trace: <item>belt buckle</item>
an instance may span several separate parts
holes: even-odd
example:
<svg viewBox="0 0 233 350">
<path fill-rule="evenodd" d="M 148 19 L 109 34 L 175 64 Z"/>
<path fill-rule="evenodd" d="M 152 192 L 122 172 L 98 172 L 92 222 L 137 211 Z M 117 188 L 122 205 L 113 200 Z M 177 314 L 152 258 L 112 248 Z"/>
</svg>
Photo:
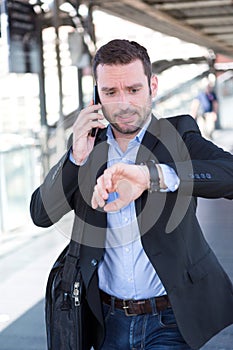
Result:
<svg viewBox="0 0 233 350">
<path fill-rule="evenodd" d="M 135 313 L 129 313 L 128 311 L 129 307 L 130 306 L 126 305 L 126 302 L 129 300 L 123 300 L 123 308 L 125 312 L 125 314 L 127 317 L 136 316 L 138 315 Z"/>
</svg>

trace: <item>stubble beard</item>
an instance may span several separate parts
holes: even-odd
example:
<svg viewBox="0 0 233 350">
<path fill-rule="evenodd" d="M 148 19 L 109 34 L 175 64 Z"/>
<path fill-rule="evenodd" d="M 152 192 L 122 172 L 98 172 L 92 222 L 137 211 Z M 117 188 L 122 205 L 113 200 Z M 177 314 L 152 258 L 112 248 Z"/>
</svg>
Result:
<svg viewBox="0 0 233 350">
<path fill-rule="evenodd" d="M 140 114 L 139 110 L 130 108 L 126 110 L 120 110 L 116 112 L 114 112 L 113 116 L 109 117 L 109 114 L 104 106 L 102 107 L 103 113 L 105 117 L 108 121 L 112 127 L 114 129 L 120 133 L 124 135 L 131 135 L 135 134 L 140 131 L 140 130 L 148 120 L 149 116 L 151 115 L 152 107 L 152 101 L 148 99 L 148 103 L 141 109 L 141 113 Z M 136 114 L 139 118 L 135 121 L 135 125 L 128 123 L 123 124 L 123 126 L 116 122 L 114 120 L 119 116 L 124 117 L 122 116 L 127 115 L 129 114 Z"/>
</svg>

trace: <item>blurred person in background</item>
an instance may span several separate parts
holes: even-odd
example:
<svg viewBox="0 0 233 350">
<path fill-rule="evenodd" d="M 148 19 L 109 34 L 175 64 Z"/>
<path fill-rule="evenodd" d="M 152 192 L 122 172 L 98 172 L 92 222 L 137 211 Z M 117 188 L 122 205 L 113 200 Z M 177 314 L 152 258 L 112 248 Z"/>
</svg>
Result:
<svg viewBox="0 0 233 350">
<path fill-rule="evenodd" d="M 204 137 L 212 139 L 212 134 L 215 129 L 215 125 L 217 120 L 218 108 L 218 103 L 216 94 L 214 90 L 214 84 L 208 83 L 203 91 L 201 91 L 193 101 L 191 107 L 191 115 L 196 119 Z"/>
</svg>

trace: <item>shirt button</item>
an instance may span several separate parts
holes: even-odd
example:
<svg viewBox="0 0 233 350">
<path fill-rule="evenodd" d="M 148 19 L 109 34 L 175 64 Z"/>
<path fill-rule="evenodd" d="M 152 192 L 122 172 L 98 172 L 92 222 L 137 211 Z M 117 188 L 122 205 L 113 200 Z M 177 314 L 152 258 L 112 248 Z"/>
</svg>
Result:
<svg viewBox="0 0 233 350">
<path fill-rule="evenodd" d="M 91 264 L 94 268 L 98 263 L 96 259 L 93 259 L 91 260 Z"/>
<path fill-rule="evenodd" d="M 129 248 L 125 248 L 125 252 L 129 253 L 130 251 L 130 249 Z"/>
<path fill-rule="evenodd" d="M 124 217 L 124 221 L 127 222 L 130 220 L 126 217 Z"/>
</svg>

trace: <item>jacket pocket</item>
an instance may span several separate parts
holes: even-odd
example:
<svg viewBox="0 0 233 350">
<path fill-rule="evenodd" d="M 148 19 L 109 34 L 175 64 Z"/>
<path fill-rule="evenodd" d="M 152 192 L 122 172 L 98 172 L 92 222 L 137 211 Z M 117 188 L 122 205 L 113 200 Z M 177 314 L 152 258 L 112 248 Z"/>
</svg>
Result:
<svg viewBox="0 0 233 350">
<path fill-rule="evenodd" d="M 210 249 L 208 252 L 208 253 L 197 262 L 190 267 L 187 272 L 190 279 L 193 283 L 194 283 L 206 277 L 210 272 L 214 270 L 214 267 L 216 267 L 216 264 L 217 260 L 214 254 Z"/>
</svg>

